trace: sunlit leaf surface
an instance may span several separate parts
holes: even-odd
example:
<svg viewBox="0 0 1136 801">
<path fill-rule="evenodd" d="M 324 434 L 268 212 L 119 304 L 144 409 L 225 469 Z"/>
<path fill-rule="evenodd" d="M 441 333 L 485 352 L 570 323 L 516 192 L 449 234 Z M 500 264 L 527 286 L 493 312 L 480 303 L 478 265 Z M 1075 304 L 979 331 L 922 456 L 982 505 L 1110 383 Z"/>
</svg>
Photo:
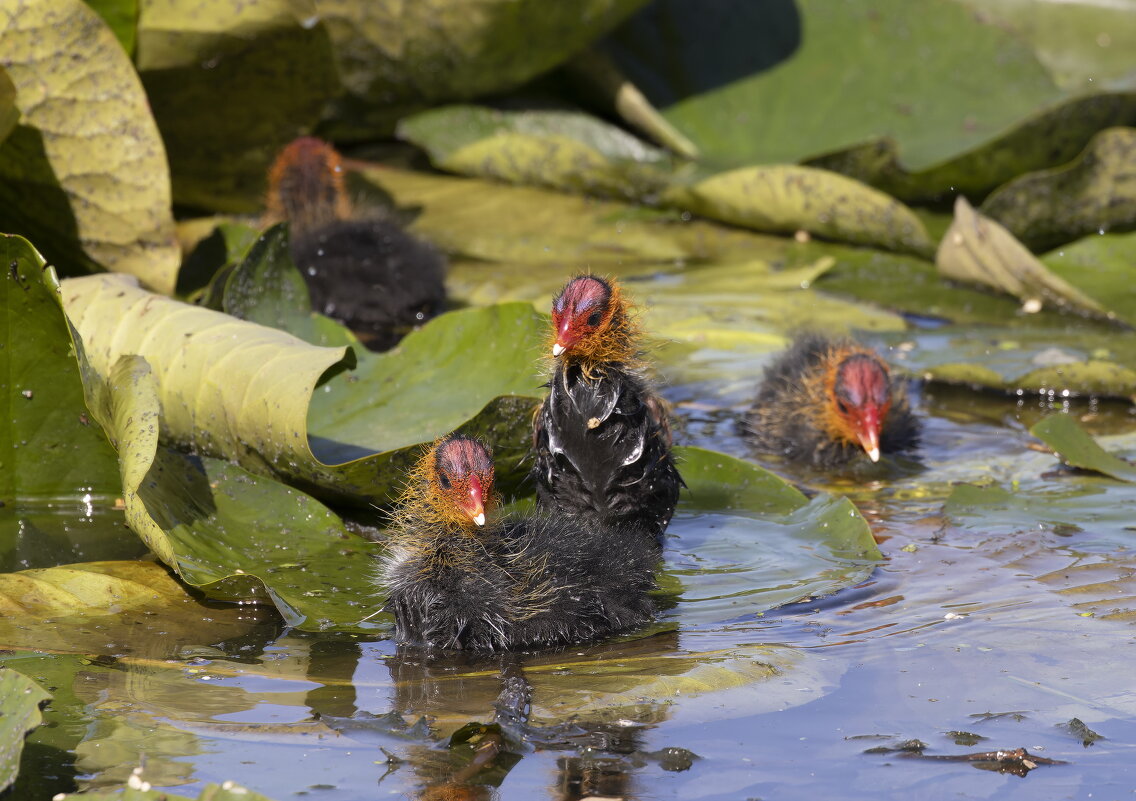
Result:
<svg viewBox="0 0 1136 801">
<path fill-rule="evenodd" d="M 133 273 L 159 292 L 173 291 L 179 258 L 174 234 L 165 148 L 136 72 L 111 31 L 97 14 L 79 0 L 54 0 L 29 4 L 7 3 L 0 7 L 0 48 L 5 54 L 5 69 L 16 89 L 21 121 L 0 147 L 0 230 L 29 235 L 56 266 L 69 271 L 97 268 Z"/>
</svg>

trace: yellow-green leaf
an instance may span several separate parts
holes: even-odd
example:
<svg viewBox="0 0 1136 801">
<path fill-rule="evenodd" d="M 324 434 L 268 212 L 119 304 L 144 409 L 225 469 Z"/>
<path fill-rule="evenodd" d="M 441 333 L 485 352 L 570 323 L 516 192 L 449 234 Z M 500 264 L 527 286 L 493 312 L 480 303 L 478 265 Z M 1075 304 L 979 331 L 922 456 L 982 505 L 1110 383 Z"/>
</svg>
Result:
<svg viewBox="0 0 1136 801">
<path fill-rule="evenodd" d="M 0 145 L 12 131 L 20 117 L 20 112 L 16 104 L 16 89 L 3 66 L 0 66 Z"/>
<path fill-rule="evenodd" d="M 22 233 L 38 243 L 48 260 L 64 271 L 100 268 L 134 274 L 158 292 L 173 292 L 179 258 L 174 232 L 166 152 L 136 72 L 114 35 L 97 14 L 79 0 L 21 3 L 5 0 L 0 5 L 0 50 L 9 76 L 18 91 L 17 106 L 23 118 L 0 147 L 0 230 Z"/>
<path fill-rule="evenodd" d="M 663 195 L 663 202 L 711 218 L 761 231 L 787 234 L 802 230 L 830 239 L 919 254 L 929 253 L 933 246 L 922 223 L 908 207 L 879 191 L 857 181 L 826 170 L 788 165 L 773 165 L 741 168 L 709 177 L 687 186 L 674 186 Z"/>
<path fill-rule="evenodd" d="M 29 678 L 7 667 L 0 667 L 0 791 L 6 789 L 15 781 L 18 774 L 25 735 L 42 723 L 40 705 L 51 698 L 50 694 Z"/>
</svg>

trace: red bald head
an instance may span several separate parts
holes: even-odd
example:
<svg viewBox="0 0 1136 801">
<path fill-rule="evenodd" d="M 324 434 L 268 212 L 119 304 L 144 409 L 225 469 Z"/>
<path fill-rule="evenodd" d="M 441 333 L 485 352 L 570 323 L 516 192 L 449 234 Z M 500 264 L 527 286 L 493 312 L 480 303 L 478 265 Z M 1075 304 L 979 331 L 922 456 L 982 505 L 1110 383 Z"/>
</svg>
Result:
<svg viewBox="0 0 1136 801">
<path fill-rule="evenodd" d="M 890 379 L 886 366 L 876 356 L 866 353 L 858 353 L 846 357 L 837 365 L 831 400 L 841 431 L 848 440 L 859 443 L 874 463 L 880 455 L 879 445 L 881 433 L 891 401 Z"/>
<path fill-rule="evenodd" d="M 433 474 L 430 489 L 444 505 L 456 512 L 455 517 L 466 522 L 471 521 L 479 526 L 484 525 L 486 511 L 492 504 L 493 496 L 494 468 L 492 459 L 486 447 L 476 439 L 458 435 L 454 435 L 440 441 L 435 447 L 433 453 Z"/>
</svg>

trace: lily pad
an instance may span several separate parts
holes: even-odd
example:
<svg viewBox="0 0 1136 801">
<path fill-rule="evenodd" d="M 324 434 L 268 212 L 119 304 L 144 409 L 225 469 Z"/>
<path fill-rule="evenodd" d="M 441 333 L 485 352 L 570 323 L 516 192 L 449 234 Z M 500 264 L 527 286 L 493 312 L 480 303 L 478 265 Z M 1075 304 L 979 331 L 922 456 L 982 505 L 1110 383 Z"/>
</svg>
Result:
<svg viewBox="0 0 1136 801">
<path fill-rule="evenodd" d="M 129 55 L 133 54 L 135 46 L 139 13 L 139 0 L 83 0 L 99 14 L 115 34 L 123 49 Z"/>
<path fill-rule="evenodd" d="M 9 668 L 0 667 L 0 792 L 10 786 L 17 777 L 26 734 L 43 722 L 39 706 L 52 697 L 32 680 Z"/>
<path fill-rule="evenodd" d="M 98 503 L 121 493 L 116 456 L 97 424 L 90 422 L 83 399 L 82 385 L 75 364 L 67 322 L 62 313 L 59 285 L 54 273 L 26 239 L 0 234 L 0 263 L 6 266 L 0 292 L 0 327 L 9 332 L 20 331 L 0 349 L 0 383 L 4 388 L 0 421 L 0 442 L 4 451 L 0 461 L 0 500 L 5 504 L 36 501 L 62 501 L 90 494 Z"/>
<path fill-rule="evenodd" d="M 116 441 L 121 458 L 128 524 L 160 558 L 190 584 L 224 599 L 269 598 L 289 624 L 305 630 L 328 628 L 372 630 L 379 624 L 362 622 L 378 608 L 368 600 L 373 591 L 367 560 L 369 544 L 346 531 L 341 520 L 318 502 L 299 491 L 219 459 L 194 457 L 158 444 L 160 407 L 157 382 L 140 356 L 122 356 L 103 387 L 99 376 L 88 372 L 93 410 Z"/>
<path fill-rule="evenodd" d="M 310 487 L 319 487 L 322 494 L 356 503 L 388 502 L 398 495 L 405 470 L 417 456 L 418 446 L 467 423 L 488 436 L 509 465 L 523 458 L 533 394 L 540 382 L 534 373 L 537 350 L 546 324 L 526 305 L 509 305 L 445 314 L 405 338 L 399 348 L 384 354 L 365 354 L 356 373 L 342 374 L 354 364 L 352 351 L 344 348 L 317 348 L 286 333 L 146 293 L 119 275 L 70 279 L 65 286 L 66 308 L 82 340 L 90 365 L 105 383 L 120 355 L 137 353 L 150 362 L 158 381 L 163 436 L 174 443 Z M 446 375 L 453 392 L 437 385 L 438 374 Z"/>
<path fill-rule="evenodd" d="M 1067 165 L 1019 177 L 994 192 L 982 205 L 983 213 L 997 220 L 1033 250 L 1045 250 L 1094 232 L 1116 231 L 1121 232 L 1136 229 L 1136 176 L 1130 166 L 1136 158 L 1136 128 L 1111 128 L 1096 135 L 1079 156 Z"/>
<path fill-rule="evenodd" d="M 20 112 L 16 104 L 16 89 L 4 68 L 0 65 L 0 144 L 9 135 L 16 125 L 20 117 Z"/>
<path fill-rule="evenodd" d="M 883 3 L 860 0 L 835 6 L 823 0 L 804 0 L 798 3 L 756 4 L 740 0 L 703 5 L 666 0 L 647 7 L 624 25 L 607 45 L 619 65 L 669 121 L 693 141 L 709 161 L 722 165 L 795 162 L 884 139 L 894 140 L 903 166 L 917 171 L 948 160 L 994 138 L 1038 108 L 1057 100 L 1061 95 L 1031 50 L 1010 30 L 984 21 L 959 3 L 937 1 L 915 5 L 898 0 Z"/>
<path fill-rule="evenodd" d="M 1136 466 L 1107 452 L 1077 424 L 1073 416 L 1066 414 L 1055 414 L 1047 417 L 1030 428 L 1030 432 L 1051 447 L 1064 462 L 1075 467 L 1096 471 L 1123 481 L 1136 482 Z"/>
<path fill-rule="evenodd" d="M 1130 324 L 1136 324 L 1136 283 L 1130 280 L 1133 263 L 1132 253 L 1136 253 L 1136 233 L 1120 234 L 1091 235 L 1043 255 L 1040 259 L 1052 273 L 1080 290 L 1100 304 L 1116 312 L 1119 318 Z"/>
<path fill-rule="evenodd" d="M 0 612 L 7 622 L 42 623 L 45 618 L 82 617 L 117 614 L 123 611 L 156 606 L 171 600 L 181 601 L 187 598 L 186 591 L 161 564 L 144 561 L 124 561 L 120 562 L 94 562 L 0 574 Z"/>
<path fill-rule="evenodd" d="M 309 291 L 303 277 L 291 259 L 287 223 L 280 223 L 266 230 L 249 249 L 243 261 L 218 276 L 218 286 L 210 293 L 218 296 L 221 310 L 235 317 L 286 331 L 309 343 L 320 346 L 359 345 L 358 340 L 349 329 L 323 315 L 312 311 Z"/>
<path fill-rule="evenodd" d="M 424 112 L 399 122 L 398 135 L 427 150 L 435 167 L 452 172 L 513 183 L 535 185 L 599 195 L 640 198 L 658 191 L 667 181 L 668 156 L 614 126 L 578 112 L 558 111 L 505 112 L 476 106 L 450 106 Z"/>
<path fill-rule="evenodd" d="M 314 126 L 328 98 L 339 88 L 326 28 L 315 23 L 311 12 L 284 0 L 243 3 L 215 0 L 188 6 L 175 0 L 159 0 L 142 4 L 138 27 L 136 64 L 168 152 L 174 198 L 178 203 L 214 210 L 250 212 L 261 208 L 267 169 L 279 148 Z M 202 119 L 209 119 L 208 132 L 202 128 Z"/>
<path fill-rule="evenodd" d="M 23 118 L 0 147 L 0 230 L 25 234 L 40 244 L 51 263 L 69 271 L 98 268 L 133 273 L 159 292 L 173 291 L 179 259 L 173 226 L 165 147 L 154 123 L 144 91 L 133 66 L 110 30 L 95 12 L 78 0 L 52 0 L 6 7 L 0 26 L 0 43 L 8 75 L 18 91 L 17 106 Z"/>
<path fill-rule="evenodd" d="M 920 254 L 930 254 L 932 244 L 921 222 L 910 209 L 894 199 L 857 181 L 826 170 L 785 165 L 748 167 L 715 175 L 688 186 L 672 186 L 663 196 L 663 202 L 710 218 L 767 232 L 788 233 L 803 230 L 830 239 Z"/>
<path fill-rule="evenodd" d="M 455 5 L 444 0 L 423 0 L 410 5 L 394 0 L 317 0 L 317 10 L 334 43 L 333 53 L 346 93 L 331 106 L 327 128 L 334 138 L 364 138 L 391 131 L 397 119 L 426 106 L 510 91 L 567 59 L 619 24 L 646 0 L 581 0 L 552 6 L 539 0 L 479 0 Z"/>
<path fill-rule="evenodd" d="M 974 210 L 961 194 L 956 200 L 954 221 L 942 239 L 936 254 L 936 266 L 945 277 L 966 282 L 983 284 L 1016 296 L 1026 304 L 1040 304 L 1041 299 L 1085 313 L 1097 316 L 1108 316 L 1109 312 L 1090 297 L 1052 273 L 1002 226 Z"/>
</svg>

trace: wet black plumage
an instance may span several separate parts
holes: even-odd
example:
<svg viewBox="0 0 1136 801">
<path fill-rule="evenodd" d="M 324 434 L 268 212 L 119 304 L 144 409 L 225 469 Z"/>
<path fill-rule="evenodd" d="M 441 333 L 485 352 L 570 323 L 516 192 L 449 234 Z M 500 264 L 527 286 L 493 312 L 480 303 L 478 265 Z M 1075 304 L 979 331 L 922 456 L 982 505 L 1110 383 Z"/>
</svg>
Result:
<svg viewBox="0 0 1136 801">
<path fill-rule="evenodd" d="M 783 354 L 767 367 L 753 403 L 744 420 L 743 431 L 755 449 L 826 470 L 868 460 L 876 461 L 880 454 L 911 452 L 919 446 L 921 423 L 910 409 L 903 378 L 892 376 L 885 362 L 873 351 L 852 340 L 810 333 L 799 336 Z"/>
<path fill-rule="evenodd" d="M 296 140 L 283 150 L 270 170 L 267 221 L 287 220 L 290 225 L 292 259 L 306 280 L 314 309 L 347 325 L 372 349 L 387 349 L 397 343 L 408 331 L 439 313 L 445 300 L 444 284 L 445 260 L 440 251 L 403 230 L 395 221 L 375 214 L 356 213 L 345 192 L 341 157 L 330 145 L 308 136 Z"/>
<path fill-rule="evenodd" d="M 614 532 L 569 518 L 540 515 L 501 521 L 486 520 L 485 513 L 493 511 L 492 466 L 484 446 L 474 440 L 455 436 L 439 442 L 421 461 L 396 516 L 381 578 L 388 594 L 386 609 L 395 616 L 397 641 L 434 648 L 491 651 L 550 647 L 596 640 L 650 622 L 655 608 L 647 593 L 653 588 L 658 551 L 652 538 L 640 531 Z M 466 500 L 476 490 L 477 502 L 471 506 Z"/>
<path fill-rule="evenodd" d="M 660 540 L 676 506 L 682 482 L 671 452 L 671 439 L 665 406 L 642 374 L 637 352 L 636 333 L 618 285 L 589 275 L 571 280 L 553 303 L 555 361 L 548 396 L 534 419 L 534 466 L 532 471 L 539 509 L 622 529 L 637 527 Z"/>
</svg>

